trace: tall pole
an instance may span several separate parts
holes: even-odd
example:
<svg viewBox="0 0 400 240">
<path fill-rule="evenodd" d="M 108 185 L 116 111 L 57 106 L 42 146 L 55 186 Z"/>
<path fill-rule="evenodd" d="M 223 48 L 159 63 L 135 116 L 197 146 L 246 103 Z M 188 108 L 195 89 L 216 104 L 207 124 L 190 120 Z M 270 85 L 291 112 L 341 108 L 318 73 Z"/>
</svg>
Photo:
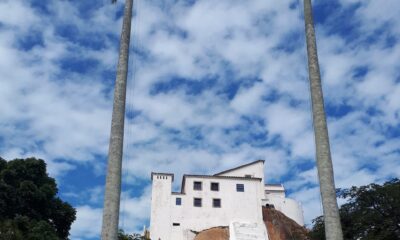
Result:
<svg viewBox="0 0 400 240">
<path fill-rule="evenodd" d="M 336 196 L 333 169 L 326 118 L 324 107 L 324 103 L 318 59 L 315 33 L 312 10 L 311 0 L 304 0 L 304 6 L 305 26 L 307 46 L 309 76 L 312 105 L 314 132 L 315 136 L 316 152 L 318 174 L 322 199 L 326 240 L 342 240 L 343 236 L 340 219 Z"/>
<path fill-rule="evenodd" d="M 121 175 L 123 146 L 124 124 L 125 111 L 127 76 L 128 71 L 129 51 L 133 0 L 126 0 L 124 11 L 122 31 L 120 41 L 119 59 L 117 68 L 117 72 L 114 93 L 114 97 L 112 119 L 108 158 L 108 164 L 106 182 L 103 216 L 101 239 L 104 240 L 117 240 L 118 234 L 119 211 L 120 205 L 121 183 Z"/>
</svg>

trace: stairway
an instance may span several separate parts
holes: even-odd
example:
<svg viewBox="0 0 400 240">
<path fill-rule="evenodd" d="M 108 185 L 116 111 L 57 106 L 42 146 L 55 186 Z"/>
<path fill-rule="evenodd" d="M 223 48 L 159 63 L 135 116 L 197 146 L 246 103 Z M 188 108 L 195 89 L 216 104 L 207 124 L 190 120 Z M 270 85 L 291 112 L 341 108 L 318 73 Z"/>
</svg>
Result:
<svg viewBox="0 0 400 240">
<path fill-rule="evenodd" d="M 243 222 L 235 221 L 230 223 L 229 229 L 230 235 L 230 240 L 268 240 L 268 237 L 266 228 L 264 223 L 255 223 Z"/>
</svg>

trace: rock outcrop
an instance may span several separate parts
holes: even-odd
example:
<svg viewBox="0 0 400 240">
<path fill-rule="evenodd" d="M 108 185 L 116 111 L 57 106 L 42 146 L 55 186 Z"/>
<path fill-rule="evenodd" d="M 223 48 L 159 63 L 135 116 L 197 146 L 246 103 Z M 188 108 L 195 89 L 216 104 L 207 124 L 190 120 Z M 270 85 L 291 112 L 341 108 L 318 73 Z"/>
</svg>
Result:
<svg viewBox="0 0 400 240">
<path fill-rule="evenodd" d="M 309 240 L 308 233 L 307 229 L 302 226 L 298 225 L 295 221 L 289 218 L 285 215 L 279 211 L 272 208 L 264 208 L 262 209 L 263 213 L 263 218 L 264 222 L 267 227 L 269 238 L 269 240 Z"/>
<path fill-rule="evenodd" d="M 195 240 L 229 240 L 229 227 L 215 227 L 203 231 L 198 234 L 195 238 Z"/>
<path fill-rule="evenodd" d="M 302 226 L 298 225 L 295 221 L 289 218 L 279 211 L 272 208 L 263 207 L 262 211 L 263 215 L 263 219 L 268 231 L 269 240 L 310 240 L 307 229 Z M 194 240 L 229 240 L 229 227 L 215 227 L 203 231 L 197 234 Z"/>
</svg>

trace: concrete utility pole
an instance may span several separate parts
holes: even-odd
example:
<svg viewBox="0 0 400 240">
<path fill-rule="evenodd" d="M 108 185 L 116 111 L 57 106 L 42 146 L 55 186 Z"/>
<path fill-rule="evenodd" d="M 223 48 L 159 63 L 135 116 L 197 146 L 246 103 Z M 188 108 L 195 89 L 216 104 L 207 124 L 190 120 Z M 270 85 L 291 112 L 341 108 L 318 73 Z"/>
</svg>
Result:
<svg viewBox="0 0 400 240">
<path fill-rule="evenodd" d="M 312 10 L 311 0 L 304 0 L 304 8 L 305 26 L 308 57 L 308 64 L 311 96 L 312 102 L 313 121 L 315 138 L 318 175 L 320 184 L 320 188 L 322 199 L 326 240 L 342 240 L 343 236 L 337 202 L 334 180 L 333 168 L 332 164 L 328 132 L 324 107 L 324 103 L 318 59 L 315 33 Z"/>
<path fill-rule="evenodd" d="M 129 51 L 133 0 L 126 0 L 125 4 L 122 31 L 120 41 L 119 61 L 118 62 L 115 86 L 112 119 L 110 141 L 109 145 L 108 162 L 105 193 L 101 239 L 104 240 L 117 240 L 118 234 L 119 213 L 121 188 L 121 175 L 123 148 L 124 125 L 126 98 L 126 91 L 129 55 Z M 117 0 L 112 0 L 113 4 Z"/>
</svg>

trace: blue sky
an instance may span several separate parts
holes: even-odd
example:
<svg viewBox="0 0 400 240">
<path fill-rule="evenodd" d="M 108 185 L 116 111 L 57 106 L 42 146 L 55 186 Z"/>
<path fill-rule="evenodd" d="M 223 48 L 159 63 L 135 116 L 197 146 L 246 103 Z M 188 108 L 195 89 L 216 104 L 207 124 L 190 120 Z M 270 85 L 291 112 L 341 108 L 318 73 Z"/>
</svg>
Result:
<svg viewBox="0 0 400 240">
<path fill-rule="evenodd" d="M 302 202 L 307 222 L 321 213 L 316 173 L 301 0 L 268 1 L 204 0 L 194 1 L 134 1 L 135 12 L 133 20 L 125 141 L 121 226 L 128 232 L 141 230 L 148 223 L 150 206 L 150 171 L 172 172 L 176 174 L 175 188 L 179 187 L 179 180 L 183 173 L 209 174 L 258 159 L 266 159 L 266 180 L 270 183 L 284 182 L 290 196 Z M 123 4 L 112 5 L 107 1 L 20 1 L 2 0 L 0 4 L 0 156 L 7 159 L 35 156 L 46 160 L 50 174 L 57 179 L 61 197 L 77 207 L 77 220 L 72 226 L 71 239 L 99 239 L 105 173 L 112 106 L 113 91 Z M 334 0 L 314 2 L 314 7 L 319 55 L 337 188 L 383 181 L 392 177 L 400 177 L 400 118 L 400 17 L 400 3 L 395 0 Z"/>
</svg>

